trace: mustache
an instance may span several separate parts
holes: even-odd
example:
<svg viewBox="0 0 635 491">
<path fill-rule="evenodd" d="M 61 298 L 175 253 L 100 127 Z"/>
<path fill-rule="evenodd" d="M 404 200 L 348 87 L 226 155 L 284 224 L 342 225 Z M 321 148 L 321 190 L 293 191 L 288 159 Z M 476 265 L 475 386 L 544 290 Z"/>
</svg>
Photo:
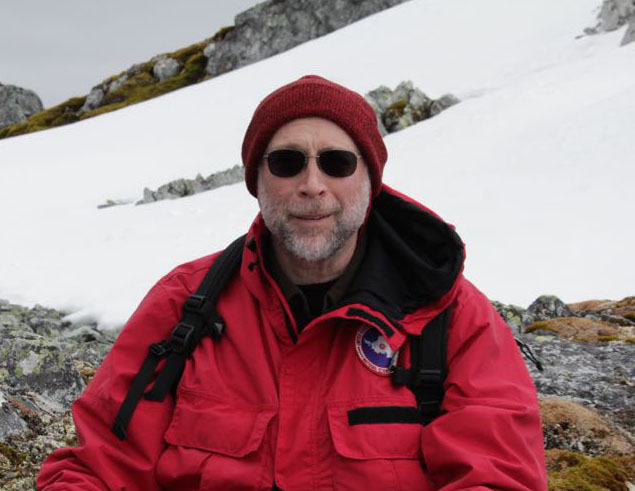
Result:
<svg viewBox="0 0 635 491">
<path fill-rule="evenodd" d="M 309 215 L 326 215 L 335 214 L 341 212 L 342 210 L 341 206 L 337 203 L 327 204 L 319 200 L 314 200 L 305 202 L 287 205 L 285 211 L 289 214 L 296 216 Z"/>
</svg>

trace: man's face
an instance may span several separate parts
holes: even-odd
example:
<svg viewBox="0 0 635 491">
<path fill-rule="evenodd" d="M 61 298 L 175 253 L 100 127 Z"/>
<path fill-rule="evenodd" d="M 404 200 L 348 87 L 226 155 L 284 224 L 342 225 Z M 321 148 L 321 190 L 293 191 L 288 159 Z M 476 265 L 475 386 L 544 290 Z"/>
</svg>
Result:
<svg viewBox="0 0 635 491">
<path fill-rule="evenodd" d="M 329 176 L 321 171 L 314 157 L 322 151 L 334 149 L 351 151 L 356 154 L 360 153 L 354 142 L 346 132 L 334 123 L 326 119 L 312 117 L 294 120 L 279 128 L 270 141 L 265 154 L 278 149 L 297 149 L 310 156 L 307 167 L 294 177 L 279 177 L 272 175 L 265 161 L 260 164 L 258 175 L 258 199 L 264 222 L 274 238 L 290 253 L 297 258 L 309 261 L 320 261 L 330 258 L 345 246 L 356 240 L 356 234 L 364 221 L 370 198 L 370 180 L 365 163 L 359 157 L 355 172 L 350 176 L 341 178 Z"/>
</svg>

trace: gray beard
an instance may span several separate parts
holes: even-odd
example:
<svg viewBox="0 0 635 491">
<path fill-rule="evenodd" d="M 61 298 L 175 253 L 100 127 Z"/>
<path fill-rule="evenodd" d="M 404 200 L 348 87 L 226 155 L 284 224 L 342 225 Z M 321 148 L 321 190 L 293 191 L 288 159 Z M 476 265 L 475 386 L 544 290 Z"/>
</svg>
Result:
<svg viewBox="0 0 635 491">
<path fill-rule="evenodd" d="M 294 210 L 290 213 L 289 207 L 270 201 L 263 190 L 258 189 L 258 199 L 263 219 L 272 236 L 280 242 L 285 248 L 289 252 L 297 258 L 310 262 L 315 262 L 328 259 L 335 255 L 360 228 L 364 222 L 370 199 L 370 181 L 366 180 L 360 191 L 353 205 L 343 211 L 341 204 L 338 203 L 338 209 L 333 210 L 336 223 L 334 228 L 328 231 L 315 230 L 304 233 L 295 232 L 287 220 L 288 214 L 294 214 L 310 213 L 321 209 L 321 203 L 317 200 L 310 203 L 301 210 Z"/>
</svg>

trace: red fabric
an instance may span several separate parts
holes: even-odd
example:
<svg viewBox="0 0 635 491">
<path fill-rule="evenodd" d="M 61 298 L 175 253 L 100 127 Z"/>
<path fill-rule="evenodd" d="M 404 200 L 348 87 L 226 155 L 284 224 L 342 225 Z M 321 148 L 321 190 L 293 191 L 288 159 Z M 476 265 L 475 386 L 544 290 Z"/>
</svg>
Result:
<svg viewBox="0 0 635 491">
<path fill-rule="evenodd" d="M 416 406 L 413 394 L 405 387 L 394 387 L 389 377 L 378 375 L 365 366 L 356 353 L 355 336 L 363 321 L 346 316 L 348 306 L 326 314 L 307 325 L 294 345 L 283 316 L 288 306 L 264 270 L 253 266 L 257 254 L 246 247 L 240 274 L 230 282 L 217 307 L 227 323 L 226 332 L 218 344 L 205 337 L 188 363 L 179 386 L 177 403 L 141 401 L 130 423 L 128 440 L 121 442 L 110 431 L 114 416 L 145 356 L 148 344 L 168 337 L 187 296 L 195 291 L 216 255 L 178 266 L 151 290 L 127 324 L 88 388 L 74 405 L 73 411 L 80 441 L 78 448 L 56 450 L 43 465 L 37 483 L 40 490 L 127 490 L 192 489 L 271 490 L 274 480 L 284 491 L 327 490 L 546 490 L 542 432 L 535 389 L 510 331 L 485 296 L 461 275 L 445 298 L 399 321 L 405 332 L 415 332 L 450 302 L 454 305 L 448 339 L 448 374 L 442 415 L 426 427 L 416 424 L 347 424 L 347 410 L 371 406 Z M 407 357 L 406 333 L 398 333 L 389 342 Z M 265 227 L 259 218 L 249 233 L 258 240 Z M 356 304 L 377 317 L 382 315 Z"/>
<path fill-rule="evenodd" d="M 315 75 L 309 75 L 301 78 L 276 90 L 265 98 L 256 109 L 244 137 L 242 148 L 242 157 L 245 168 L 245 179 L 248 190 L 253 196 L 257 196 L 257 175 L 258 167 L 271 138 L 280 127 L 294 119 L 310 117 L 321 117 L 332 121 L 346 131 L 355 142 L 363 156 L 371 177 L 371 189 L 374 197 L 380 192 L 383 168 L 387 159 L 387 152 L 377 125 L 377 118 L 373 109 L 361 95 L 342 86 Z"/>
</svg>

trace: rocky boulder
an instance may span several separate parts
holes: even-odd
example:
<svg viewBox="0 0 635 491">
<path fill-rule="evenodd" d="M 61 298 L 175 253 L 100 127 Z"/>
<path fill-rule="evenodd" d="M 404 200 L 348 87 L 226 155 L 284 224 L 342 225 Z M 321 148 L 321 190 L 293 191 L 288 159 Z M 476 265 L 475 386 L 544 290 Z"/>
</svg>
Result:
<svg viewBox="0 0 635 491">
<path fill-rule="evenodd" d="M 193 179 L 181 179 L 175 180 L 161 186 L 155 191 L 145 188 L 143 194 L 143 199 L 135 204 L 145 204 L 166 199 L 174 199 L 188 196 L 202 192 L 216 189 L 222 186 L 234 184 L 244 180 L 244 169 L 242 165 L 237 165 L 231 168 L 214 173 L 205 178 L 199 174 Z"/>
<path fill-rule="evenodd" d="M 181 64 L 176 60 L 172 58 L 164 56 L 159 58 L 155 63 L 153 67 L 153 75 L 160 81 L 165 80 L 174 76 L 179 72 L 181 68 Z"/>
<path fill-rule="evenodd" d="M 599 23 L 598 28 L 603 31 L 609 32 L 617 29 L 628 23 L 635 15 L 635 0 L 604 0 L 598 17 Z"/>
<path fill-rule="evenodd" d="M 585 34 L 596 34 L 600 32 L 610 32 L 618 29 L 628 24 L 628 26 L 620 44 L 623 46 L 635 41 L 635 0 L 604 0 L 598 15 L 598 20 L 595 27 L 585 29 Z"/>
<path fill-rule="evenodd" d="M 4 85 L 0 83 L 0 129 L 25 120 L 29 118 L 30 116 L 43 110 L 42 102 L 35 92 L 26 89 L 11 85 Z"/>
<path fill-rule="evenodd" d="M 0 346 L 0 443 L 10 436 L 22 434 L 26 428 L 33 428 L 34 422 L 41 421 L 44 416 L 52 417 L 66 411 L 84 388 L 87 380 L 94 372 L 114 341 L 116 333 L 99 331 L 94 324 L 73 325 L 64 319 L 64 313 L 38 306 L 30 309 L 2 302 L 0 306 L 0 336 L 4 342 Z"/>
<path fill-rule="evenodd" d="M 624 35 L 621 42 L 621 46 L 623 46 L 632 42 L 635 42 L 635 17 L 632 17 L 629 22 L 629 25 Z"/>
<path fill-rule="evenodd" d="M 543 334 L 552 333 L 563 339 L 589 343 L 598 343 L 616 341 L 627 341 L 634 337 L 634 331 L 632 326 L 621 326 L 604 321 L 595 319 L 572 317 L 558 317 L 560 318 L 534 322 L 525 329 L 525 332 L 532 333 Z"/>
<path fill-rule="evenodd" d="M 635 442 L 629 434 L 616 426 L 596 411 L 570 401 L 558 398 L 545 398 L 540 401 L 540 410 L 542 418 L 545 443 L 545 448 L 578 451 L 592 456 L 605 455 L 624 455 L 635 454 Z"/>
<path fill-rule="evenodd" d="M 445 95 L 434 101 L 419 89 L 414 87 L 412 81 L 403 81 L 393 90 L 385 86 L 381 86 L 367 93 L 365 97 L 376 113 L 380 132 L 384 135 L 401 130 L 438 114 L 443 110 L 459 102 L 458 98 L 450 94 Z"/>
<path fill-rule="evenodd" d="M 204 51 L 208 59 L 206 70 L 208 75 L 215 76 L 226 72 L 261 60 L 290 49 L 309 40 L 322 36 L 370 15 L 404 2 L 405 0 L 301 0 L 289 2 L 274 0 L 268 0 L 236 16 L 234 29 L 220 42 L 213 41 Z"/>
</svg>

